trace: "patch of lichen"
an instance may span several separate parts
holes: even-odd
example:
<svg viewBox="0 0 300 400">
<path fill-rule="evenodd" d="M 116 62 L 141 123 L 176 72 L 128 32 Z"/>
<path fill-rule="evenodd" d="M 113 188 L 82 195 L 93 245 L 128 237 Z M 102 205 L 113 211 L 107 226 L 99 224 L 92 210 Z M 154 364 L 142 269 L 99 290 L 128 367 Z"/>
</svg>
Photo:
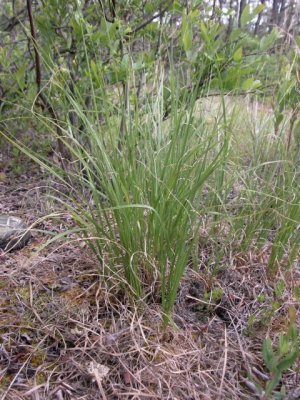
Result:
<svg viewBox="0 0 300 400">
<path fill-rule="evenodd" d="M 29 301 L 30 299 L 30 287 L 28 286 L 22 286 L 24 287 L 19 287 L 15 289 L 15 295 L 18 299 L 19 295 L 24 301 Z"/>
<path fill-rule="evenodd" d="M 13 375 L 11 374 L 6 374 L 2 376 L 1 375 L 0 382 L 0 390 L 4 390 L 7 389 L 11 382 L 13 378 Z"/>
<path fill-rule="evenodd" d="M 36 368 L 42 365 L 45 361 L 47 357 L 47 353 L 45 349 L 39 348 L 33 354 L 30 360 L 30 365 L 35 368 Z"/>
<path fill-rule="evenodd" d="M 0 284 L 0 290 L 6 290 L 8 286 L 8 280 L 6 279 L 1 279 Z"/>
<path fill-rule="evenodd" d="M 45 373 L 40 371 L 36 373 L 35 378 L 36 385 L 40 385 L 46 382 L 47 381 L 47 377 Z"/>
<path fill-rule="evenodd" d="M 60 297 L 63 302 L 67 307 L 76 308 L 82 304 L 86 301 L 83 290 L 79 287 L 73 287 L 65 291 L 60 294 Z"/>
<path fill-rule="evenodd" d="M 52 302 L 53 302 L 53 297 L 51 293 L 47 292 L 39 292 L 37 296 L 35 296 L 33 303 L 33 305 L 37 313 L 41 312 L 46 308 L 44 307 Z"/>
<path fill-rule="evenodd" d="M 20 326 L 19 332 L 22 334 L 31 335 L 32 331 L 32 329 L 33 329 L 35 328 L 30 329 L 32 328 L 28 325 L 23 324 L 21 325 Z"/>
<path fill-rule="evenodd" d="M 1 343 L 3 339 L 2 338 L 3 335 L 9 331 L 10 330 L 6 327 L 0 327 L 0 343 Z"/>
</svg>

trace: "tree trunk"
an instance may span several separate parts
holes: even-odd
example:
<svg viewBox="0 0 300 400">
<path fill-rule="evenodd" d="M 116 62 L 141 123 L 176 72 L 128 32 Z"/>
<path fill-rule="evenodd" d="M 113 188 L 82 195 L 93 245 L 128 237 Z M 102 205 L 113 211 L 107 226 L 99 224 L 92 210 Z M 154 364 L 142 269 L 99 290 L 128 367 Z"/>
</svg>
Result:
<svg viewBox="0 0 300 400">
<path fill-rule="evenodd" d="M 279 5 L 279 1 L 277 0 L 273 0 L 271 14 L 269 25 L 269 32 L 271 32 L 274 26 L 277 25 L 278 19 Z"/>
<path fill-rule="evenodd" d="M 211 20 L 213 20 L 215 16 L 216 6 L 216 0 L 213 0 L 212 11 Z"/>
<path fill-rule="evenodd" d="M 299 1 L 291 0 L 289 6 L 289 8 L 287 20 L 285 30 L 287 35 L 292 35 L 290 36 L 295 38 L 295 37 L 299 32 L 299 21 L 300 9 L 300 5 Z"/>
<path fill-rule="evenodd" d="M 286 0 L 281 0 L 280 10 L 279 11 L 278 20 L 277 22 L 279 27 L 283 27 L 284 26 L 285 16 L 286 12 L 285 12 L 287 7 L 286 4 Z"/>
<path fill-rule="evenodd" d="M 227 39 L 230 36 L 231 32 L 232 32 L 234 19 L 232 15 L 230 15 L 229 18 L 227 30 Z M 230 10 L 233 10 L 235 8 L 235 9 L 237 12 L 238 4 L 236 4 L 236 7 L 234 7 L 234 0 L 230 0 L 229 7 Z"/>
<path fill-rule="evenodd" d="M 262 10 L 258 15 L 255 25 L 254 34 L 257 35 L 259 28 L 262 16 L 264 10 Z M 266 0 L 261 0 L 261 4 L 265 4 Z"/>
</svg>

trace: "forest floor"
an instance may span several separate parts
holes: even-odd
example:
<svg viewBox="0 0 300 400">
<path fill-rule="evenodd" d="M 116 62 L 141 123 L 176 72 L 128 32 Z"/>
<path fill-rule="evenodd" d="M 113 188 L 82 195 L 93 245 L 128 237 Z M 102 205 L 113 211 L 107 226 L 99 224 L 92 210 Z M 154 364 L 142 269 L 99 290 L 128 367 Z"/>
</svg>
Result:
<svg viewBox="0 0 300 400">
<path fill-rule="evenodd" d="M 9 253 L 0 252 L 0 395 L 2 400 L 30 399 L 34 400 L 161 399 L 179 400 L 218 399 L 263 399 L 256 385 L 264 387 L 271 377 L 262 360 L 262 342 L 269 335 L 276 347 L 279 335 L 286 331 L 294 312 L 299 323 L 299 302 L 294 295 L 294 288 L 300 285 L 300 268 L 278 273 L 272 277 L 267 275 L 268 244 L 261 250 L 250 249 L 245 253 L 234 254 L 222 261 L 218 274 L 210 275 L 207 266 L 212 250 L 208 239 L 199 256 L 199 269 L 195 271 L 188 268 L 180 288 L 174 311 L 174 325 L 164 329 L 157 304 L 149 304 L 138 310 L 126 300 L 113 281 L 103 282 L 96 260 L 84 243 L 75 239 L 65 243 L 58 241 L 39 251 L 49 238 L 49 233 L 62 232 L 71 224 L 65 211 L 64 218 L 44 218 L 49 212 L 47 193 L 55 184 L 35 165 L 23 159 L 18 159 L 25 168 L 17 175 L 4 154 L 0 187 L 0 212 L 20 216 L 30 225 L 39 220 L 31 242 L 22 249 Z M 289 369 L 283 375 L 280 385 L 285 387 L 284 400 L 300 398 L 300 374 L 299 369 Z M 278 281 L 286 282 L 284 288 L 278 295 Z"/>
</svg>

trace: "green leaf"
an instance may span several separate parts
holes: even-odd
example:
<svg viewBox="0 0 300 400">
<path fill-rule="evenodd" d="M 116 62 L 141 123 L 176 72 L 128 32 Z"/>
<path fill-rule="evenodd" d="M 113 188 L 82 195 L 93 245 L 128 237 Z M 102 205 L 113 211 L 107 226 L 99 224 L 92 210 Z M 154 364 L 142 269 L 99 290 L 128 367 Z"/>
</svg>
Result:
<svg viewBox="0 0 300 400">
<path fill-rule="evenodd" d="M 254 10 L 253 15 L 254 16 L 255 16 L 260 13 L 265 9 L 265 4 L 261 3 L 262 4 L 257 5 Z"/>
<path fill-rule="evenodd" d="M 272 343 L 270 338 L 266 338 L 263 343 L 262 349 L 262 353 L 264 361 L 269 371 L 273 371 L 275 356 L 275 355 L 272 348 Z"/>
<path fill-rule="evenodd" d="M 98 69 L 96 64 L 94 60 L 91 60 L 90 65 L 90 67 L 95 77 L 96 75 L 97 77 L 98 71 Z"/>
<path fill-rule="evenodd" d="M 295 361 L 296 361 L 298 357 L 298 353 L 297 351 L 285 357 L 282 361 L 278 363 L 277 367 L 277 371 L 281 372 L 280 373 L 287 369 L 292 367 Z"/>
<path fill-rule="evenodd" d="M 275 125 L 278 127 L 283 120 L 284 116 L 281 112 L 280 114 L 277 115 L 275 119 Z"/>
<path fill-rule="evenodd" d="M 206 24 L 202 21 L 201 20 L 200 25 L 201 36 L 207 46 L 208 45 L 211 43 L 211 36 L 210 38 L 209 34 Z"/>
<path fill-rule="evenodd" d="M 246 91 L 251 90 L 257 89 L 257 88 L 261 86 L 261 84 L 260 80 L 256 80 L 252 77 L 244 81 L 242 85 L 242 89 Z"/>
<path fill-rule="evenodd" d="M 233 42 L 239 39 L 240 39 L 241 35 L 241 29 L 237 28 L 235 30 L 234 28 L 229 37 L 229 42 Z"/>
<path fill-rule="evenodd" d="M 33 103 L 35 101 L 36 97 L 37 90 L 36 87 L 35 83 L 33 84 L 34 83 L 30 84 L 26 94 L 27 98 L 29 102 L 29 103 Z"/>
<path fill-rule="evenodd" d="M 51 19 L 47 17 L 49 16 L 43 15 L 37 15 L 35 18 L 36 24 L 39 30 L 45 37 L 50 36 L 53 31 L 53 29 L 51 23 Z"/>
<path fill-rule="evenodd" d="M 116 37 L 116 33 L 118 32 L 118 23 L 114 22 L 116 23 L 109 24 L 108 27 L 108 32 L 110 40 L 110 41 L 114 41 Z"/>
<path fill-rule="evenodd" d="M 241 61 L 243 56 L 243 49 L 244 48 L 240 47 L 234 52 L 233 56 L 233 60 L 237 62 Z"/>
<path fill-rule="evenodd" d="M 241 16 L 241 26 L 244 27 L 252 20 L 254 19 L 256 15 L 263 11 L 263 10 L 265 7 L 265 5 L 264 4 L 260 4 L 254 8 L 253 12 L 250 12 L 250 6 L 251 5 L 247 4 L 244 9 Z"/>
<path fill-rule="evenodd" d="M 183 17 L 182 28 L 182 39 L 183 47 L 186 53 L 192 48 L 192 41 L 193 37 L 192 28 L 190 21 L 187 16 L 185 16 Z"/>
<path fill-rule="evenodd" d="M 262 50 L 264 51 L 268 49 L 273 46 L 276 41 L 281 37 L 281 34 L 277 28 L 273 28 L 273 30 L 267 35 L 263 37 L 260 43 L 260 50 Z"/>
<path fill-rule="evenodd" d="M 269 396 L 278 384 L 279 380 L 280 380 L 281 376 L 279 373 L 275 373 L 273 378 L 268 381 L 266 387 L 265 393 L 267 394 L 267 398 L 269 399 L 270 398 Z"/>
<path fill-rule="evenodd" d="M 249 22 L 250 22 L 251 19 L 250 8 L 249 4 L 247 4 L 244 9 L 241 16 L 241 27 L 245 27 L 245 25 Z"/>
<path fill-rule="evenodd" d="M 155 12 L 157 5 L 156 6 L 155 2 L 146 2 L 144 8 L 145 12 L 150 14 L 154 12 Z"/>
<path fill-rule="evenodd" d="M 288 353 L 290 348 L 289 342 L 286 335 L 281 335 L 280 334 L 278 347 L 280 355 L 283 356 L 283 355 Z"/>
<path fill-rule="evenodd" d="M 295 323 L 292 323 L 289 329 L 287 334 L 290 340 L 297 343 L 298 345 L 298 350 L 300 350 L 298 341 L 299 335 L 298 329 Z M 290 320 L 292 320 L 292 318 L 296 318 L 295 315 L 295 310 L 291 305 L 289 312 Z"/>
<path fill-rule="evenodd" d="M 186 30 L 183 35 L 183 43 L 185 52 L 187 52 L 191 49 L 192 45 L 192 37 L 191 30 Z"/>
<path fill-rule="evenodd" d="M 26 64 L 22 64 L 18 69 L 15 74 L 15 77 L 19 87 L 21 91 L 23 91 L 25 87 L 25 78 Z"/>
<path fill-rule="evenodd" d="M 70 49 L 72 45 L 72 40 L 73 40 L 71 35 L 68 35 L 67 38 L 66 42 L 67 48 L 68 49 Z"/>
<path fill-rule="evenodd" d="M 181 14 L 183 9 L 183 6 L 180 1 L 176 0 L 175 0 L 173 4 L 173 11 Z"/>
</svg>

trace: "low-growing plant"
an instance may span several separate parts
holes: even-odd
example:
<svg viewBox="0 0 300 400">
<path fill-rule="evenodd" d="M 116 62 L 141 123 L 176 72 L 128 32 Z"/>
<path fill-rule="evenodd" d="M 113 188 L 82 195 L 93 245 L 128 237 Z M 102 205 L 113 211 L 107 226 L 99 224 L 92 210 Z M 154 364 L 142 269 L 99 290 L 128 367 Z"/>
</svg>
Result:
<svg viewBox="0 0 300 400">
<path fill-rule="evenodd" d="M 282 377 L 283 372 L 292 367 L 298 358 L 300 353 L 299 342 L 299 333 L 296 325 L 292 323 L 286 334 L 279 335 L 278 346 L 275 350 L 270 338 L 266 338 L 263 343 L 262 351 L 264 362 L 270 373 L 270 378 L 267 382 L 263 390 L 263 395 L 262 399 L 265 400 L 275 399 L 277 400 L 285 398 L 286 394 L 283 386 L 279 388 L 278 386 Z M 280 391 L 275 391 L 277 387 Z"/>
</svg>

